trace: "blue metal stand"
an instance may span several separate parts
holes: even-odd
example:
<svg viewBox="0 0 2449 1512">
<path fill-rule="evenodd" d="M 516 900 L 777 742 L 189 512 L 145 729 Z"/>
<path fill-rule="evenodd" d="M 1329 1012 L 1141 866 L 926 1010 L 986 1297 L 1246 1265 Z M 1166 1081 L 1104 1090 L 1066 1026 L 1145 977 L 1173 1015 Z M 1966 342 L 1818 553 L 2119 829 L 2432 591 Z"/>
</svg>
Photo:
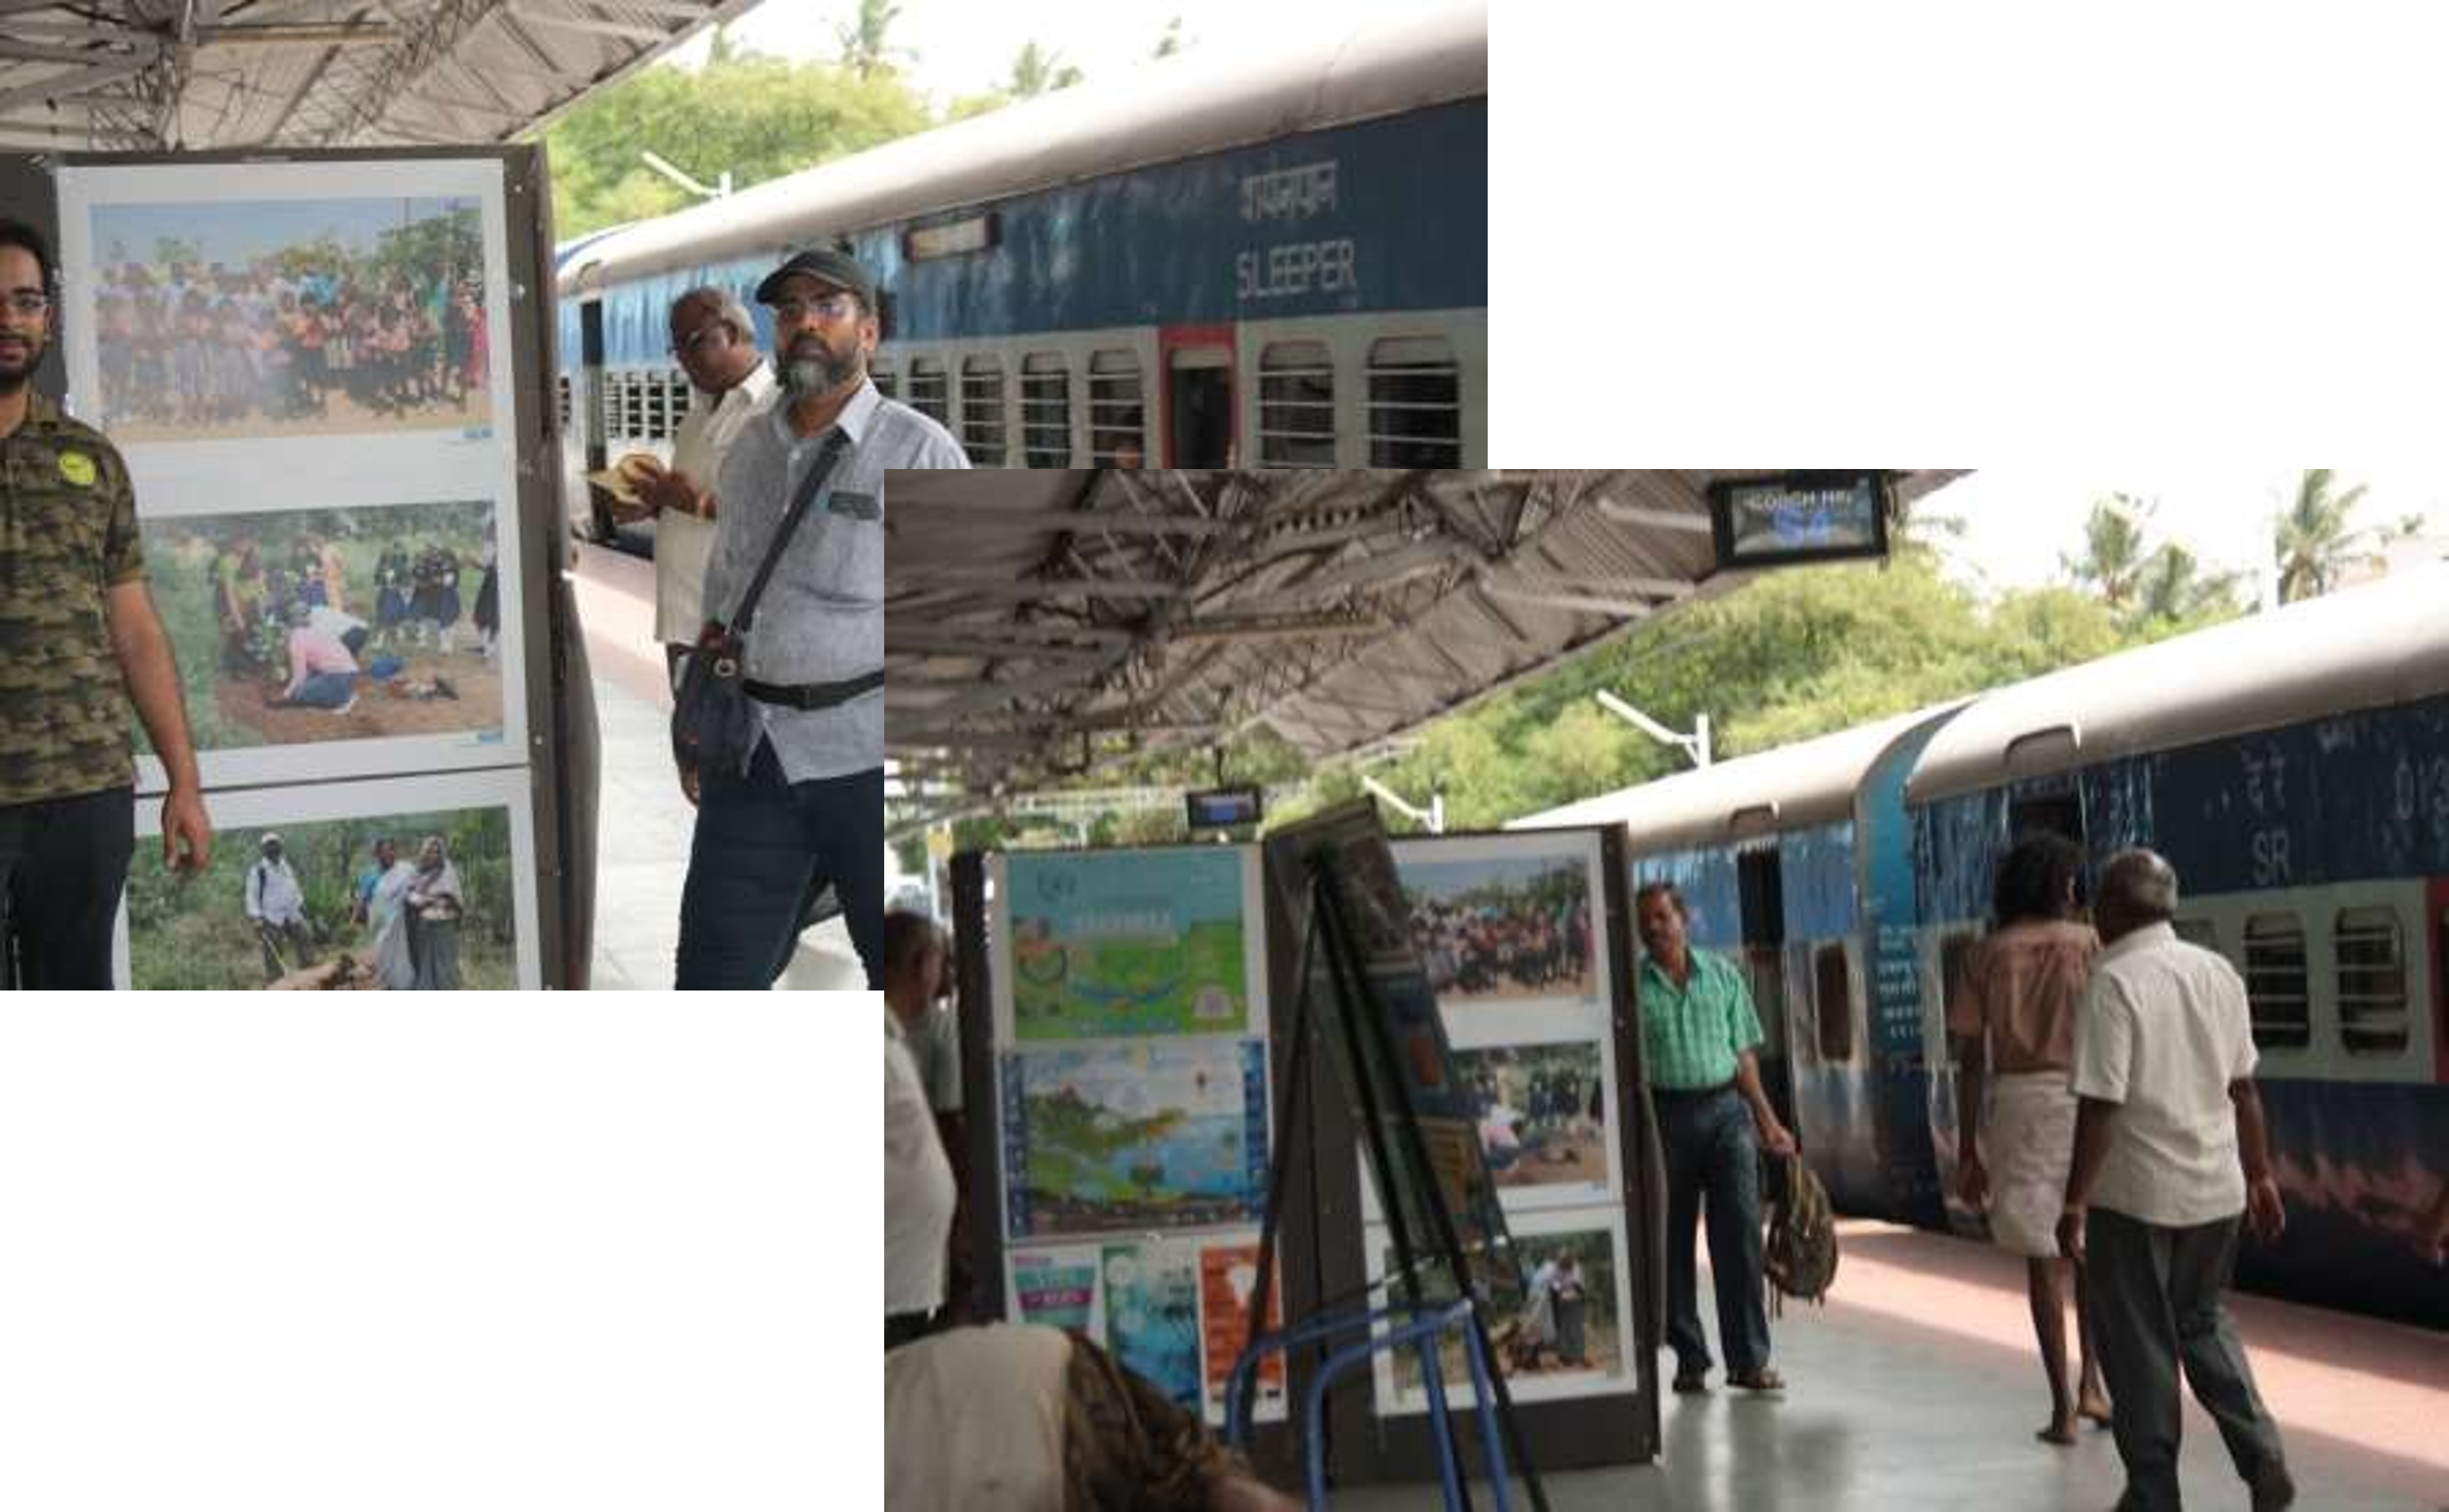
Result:
<svg viewBox="0 0 2449 1512">
<path fill-rule="evenodd" d="M 1327 1390 L 1336 1379 L 1367 1363 L 1374 1354 L 1409 1346 L 1418 1351 L 1447 1512 L 1462 1512 L 1470 1505 L 1463 1488 L 1458 1447 L 1454 1440 L 1439 1353 L 1440 1339 L 1450 1330 L 1458 1331 L 1464 1342 L 1488 1471 L 1498 1512 L 1511 1512 L 1509 1478 L 1488 1365 L 1468 1300 L 1437 1304 L 1397 1303 L 1382 1308 L 1328 1314 L 1256 1338 L 1236 1362 L 1226 1389 L 1226 1441 L 1238 1450 L 1244 1446 L 1249 1426 L 1244 1415 L 1249 1385 L 1263 1357 L 1304 1343 L 1355 1333 L 1368 1335 L 1329 1354 L 1308 1388 L 1302 1420 L 1309 1509 L 1322 1512 L 1326 1504 L 1323 1414 Z M 1411 1319 L 1380 1332 L 1374 1331 L 1379 1324 L 1400 1318 Z"/>
</svg>

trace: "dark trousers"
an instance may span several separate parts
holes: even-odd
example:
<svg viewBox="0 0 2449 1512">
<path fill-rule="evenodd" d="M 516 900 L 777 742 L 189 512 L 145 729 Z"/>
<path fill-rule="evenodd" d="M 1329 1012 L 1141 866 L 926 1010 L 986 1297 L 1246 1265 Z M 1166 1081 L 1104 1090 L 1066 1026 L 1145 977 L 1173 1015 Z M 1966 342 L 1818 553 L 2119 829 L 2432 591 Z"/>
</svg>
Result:
<svg viewBox="0 0 2449 1512">
<path fill-rule="evenodd" d="M 2243 1347 L 2222 1297 L 2233 1267 L 2239 1226 L 2237 1216 L 2189 1228 L 2168 1228 L 2096 1207 L 2089 1212 L 2086 1233 L 2088 1293 L 2103 1371 L 2113 1404 L 2113 1431 L 2129 1482 L 2120 1508 L 2130 1512 L 2160 1512 L 2181 1506 L 2178 1469 L 2182 1415 L 2177 1378 L 2180 1368 L 2195 1397 L 2215 1421 L 2239 1475 L 2251 1486 L 2284 1472 L 2284 1450 L 2275 1424 L 2258 1395 Z"/>
<path fill-rule="evenodd" d="M 1658 1090 L 1652 1098 L 1661 1122 L 1668 1177 L 1668 1342 L 1677 1357 L 1677 1375 L 1697 1375 L 1708 1369 L 1712 1360 L 1698 1312 L 1694 1230 L 1705 1210 L 1720 1343 L 1729 1376 L 1745 1376 L 1765 1368 L 1770 1353 L 1764 1303 L 1759 1152 L 1751 1111 L 1740 1094 L 1730 1087 L 1699 1096 Z"/>
<path fill-rule="evenodd" d="M 880 768 L 838 778 L 793 783 L 785 780 L 769 743 L 761 743 L 747 774 L 704 773 L 683 900 L 676 986 L 769 988 L 787 965 L 811 909 L 827 885 L 834 887 L 872 990 L 878 986 L 883 884 L 883 775 Z"/>
<path fill-rule="evenodd" d="M 17 985 L 29 988 L 110 988 L 115 925 L 133 851 L 134 804 L 132 789 L 123 787 L 95 794 L 0 807 L 0 912 L 6 912 L 0 946 L 13 941 Z M 0 959 L 0 985 L 9 981 L 5 959 Z"/>
</svg>

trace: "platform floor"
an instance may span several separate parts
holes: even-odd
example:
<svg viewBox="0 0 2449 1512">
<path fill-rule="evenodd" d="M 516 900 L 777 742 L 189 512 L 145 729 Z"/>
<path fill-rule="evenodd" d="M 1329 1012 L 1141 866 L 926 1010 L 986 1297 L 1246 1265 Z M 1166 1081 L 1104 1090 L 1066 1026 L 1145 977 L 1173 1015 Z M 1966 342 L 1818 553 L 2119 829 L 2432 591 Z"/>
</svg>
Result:
<svg viewBox="0 0 2449 1512">
<path fill-rule="evenodd" d="M 1660 1464 L 1543 1477 L 1554 1512 L 1772 1512 L 1776 1509 L 1981 1508 L 1983 1512 L 2098 1512 L 2115 1502 L 2124 1479 L 2110 1432 L 2087 1429 L 2074 1448 L 2050 1447 L 2032 1437 L 2048 1414 L 2017 1259 L 1982 1245 L 1867 1221 L 1843 1222 L 1839 1283 L 1825 1308 L 1791 1307 L 1772 1324 L 1776 1365 L 1792 1385 L 1781 1399 L 1726 1391 L 1665 1399 Z M 2303 1512 L 2449 1512 L 2449 1335 L 2243 1296 L 2232 1301 L 2261 1388 L 2287 1443 Z M 2189 1400 L 2182 1473 L 2189 1506 L 2243 1508 L 2247 1498 L 2210 1423 Z M 1343 1488 L 1328 1503 L 1339 1512 L 1405 1512 L 1439 1504 L 1435 1484 Z M 1475 1504 L 1483 1512 L 1496 1504 L 1480 1485 Z"/>
</svg>

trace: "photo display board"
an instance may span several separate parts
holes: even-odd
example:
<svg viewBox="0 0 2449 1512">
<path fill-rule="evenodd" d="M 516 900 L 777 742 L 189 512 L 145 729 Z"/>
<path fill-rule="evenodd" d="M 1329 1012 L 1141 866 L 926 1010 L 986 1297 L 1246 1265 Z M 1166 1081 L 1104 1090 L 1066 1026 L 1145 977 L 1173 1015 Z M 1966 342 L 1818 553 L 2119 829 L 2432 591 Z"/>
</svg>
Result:
<svg viewBox="0 0 2449 1512">
<path fill-rule="evenodd" d="M 0 154 L 0 207 L 48 231 L 59 254 L 53 391 L 69 415 L 101 431 L 126 463 L 147 586 L 172 648 L 217 850 L 193 897 L 151 889 L 141 857 L 121 926 L 119 986 L 364 986 L 330 965 L 367 966 L 366 908 L 338 878 L 376 869 L 362 834 L 395 830 L 412 863 L 435 839 L 445 855 L 419 870 L 420 973 L 391 961 L 387 984 L 556 986 L 584 984 L 590 947 L 598 745 L 583 645 L 559 571 L 566 532 L 553 469 L 549 204 L 540 148 L 488 146 L 271 153 Z M 227 899 L 225 865 L 251 866 L 266 831 L 280 834 L 305 907 L 257 945 L 247 969 L 212 922 Z M 168 774 L 131 716 L 140 824 L 156 825 Z"/>
<path fill-rule="evenodd" d="M 992 1017 L 1001 1260 L 1008 1318 L 1082 1330 L 1184 1406 L 1223 1423 L 1226 1377 L 1246 1338 L 1273 1133 L 1260 859 L 1253 846 L 1012 853 L 986 858 L 993 962 Z M 1282 1356 L 1261 1374 L 1256 1419 L 1282 1422 L 1287 1410 Z"/>
<path fill-rule="evenodd" d="M 56 173 L 67 410 L 108 435 L 129 467 L 151 587 L 179 661 L 205 789 L 525 764 L 529 718 L 504 161 L 466 156 L 420 160 L 65 163 Z M 139 791 L 162 792 L 166 774 L 139 737 Z"/>
<path fill-rule="evenodd" d="M 1631 1302 L 1634 1268 L 1628 1246 L 1614 1000 L 1617 966 L 1608 946 L 1605 856 L 1595 831 L 1398 839 L 1391 845 L 1414 946 L 1429 977 L 1482 1155 L 1493 1176 L 1526 1286 L 1491 1323 L 1492 1341 L 1514 1402 L 1526 1404 L 1631 1393 L 1638 1389 Z M 1377 1361 L 1377 1409 L 1385 1416 L 1426 1412 L 1411 1355 L 1381 1354 Z M 1381 1206 L 1364 1158 L 1358 1153 L 1366 1272 L 1373 1282 L 1387 1275 L 1393 1260 Z M 1448 1342 L 1450 1399 L 1472 1401 L 1459 1340 Z"/>
</svg>

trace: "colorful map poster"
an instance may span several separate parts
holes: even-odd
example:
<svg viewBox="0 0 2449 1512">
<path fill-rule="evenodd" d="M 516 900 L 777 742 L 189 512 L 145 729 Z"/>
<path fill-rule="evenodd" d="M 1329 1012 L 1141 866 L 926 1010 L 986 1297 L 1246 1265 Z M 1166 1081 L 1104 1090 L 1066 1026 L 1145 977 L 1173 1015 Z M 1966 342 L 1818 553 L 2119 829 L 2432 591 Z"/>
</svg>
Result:
<svg viewBox="0 0 2449 1512">
<path fill-rule="evenodd" d="M 1212 849 L 1077 853 L 1014 852 L 1009 860 L 1014 1033 L 1021 1042 L 1191 1034 L 1235 1036 L 1249 1031 L 1249 1002 L 1244 853 L 1240 849 Z"/>
<path fill-rule="evenodd" d="M 1200 1279 L 1205 1370 L 1210 1422 L 1224 1423 L 1231 1370 L 1249 1340 L 1250 1298 L 1256 1287 L 1258 1248 L 1254 1242 L 1206 1245 L 1200 1250 Z M 1285 1412 L 1285 1355 L 1278 1350 L 1265 1356 L 1258 1368 L 1253 1416 L 1257 1421 L 1281 1420 Z M 1264 1330 L 1272 1330 L 1283 1327 L 1280 1269 L 1272 1285 Z"/>
<path fill-rule="evenodd" d="M 1006 1053 L 1002 1067 L 1007 1234 L 1015 1240 L 1057 1234 L 1182 1227 L 1256 1220 L 1263 1212 L 1268 1177 L 1264 1043 L 1259 1041 L 1158 1040 Z"/>
<path fill-rule="evenodd" d="M 1199 1282 L 1194 1253 L 1188 1246 L 1150 1242 L 1105 1247 L 1103 1254 L 1106 1345 L 1118 1360 L 1164 1391 L 1169 1399 L 1195 1412 L 1201 1407 L 1201 1338 L 1198 1316 Z"/>
</svg>

